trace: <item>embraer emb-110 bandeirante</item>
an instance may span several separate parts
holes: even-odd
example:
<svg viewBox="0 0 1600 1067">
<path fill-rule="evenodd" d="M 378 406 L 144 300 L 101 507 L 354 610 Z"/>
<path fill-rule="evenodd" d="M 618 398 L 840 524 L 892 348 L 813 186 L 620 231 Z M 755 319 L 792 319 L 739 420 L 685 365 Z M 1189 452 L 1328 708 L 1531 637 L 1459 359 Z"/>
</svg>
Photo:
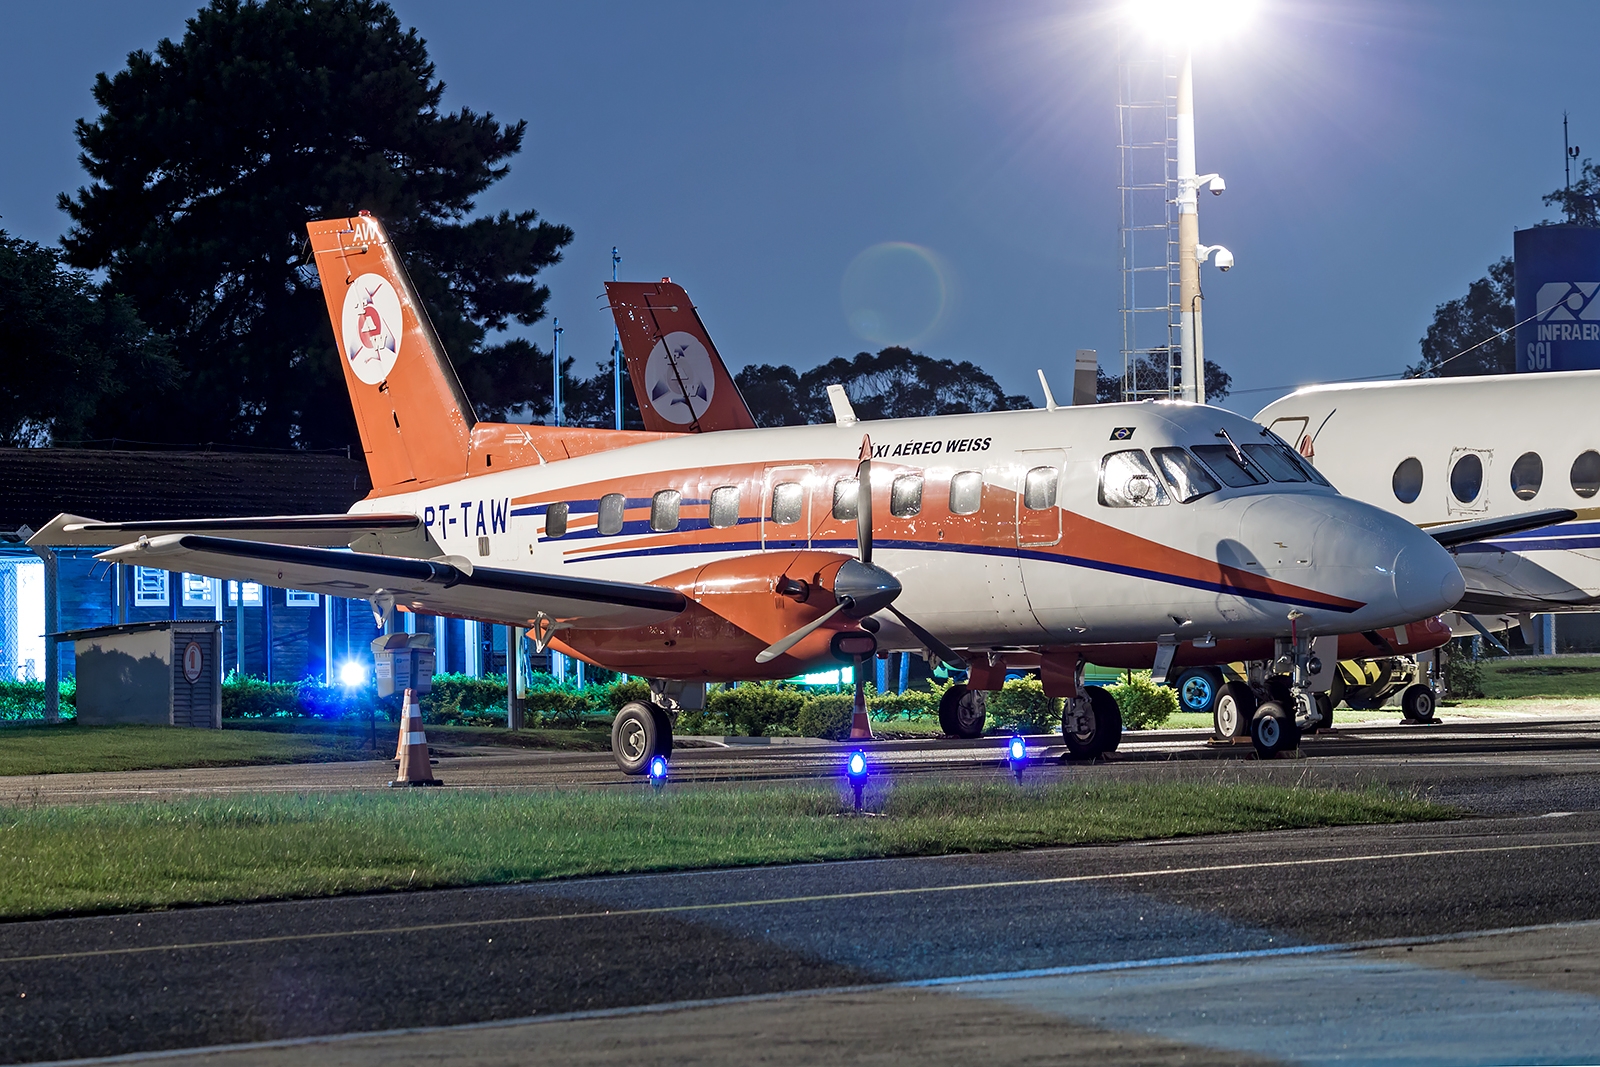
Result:
<svg viewBox="0 0 1600 1067">
<path fill-rule="evenodd" d="M 395 609 L 528 627 L 537 640 L 594 664 L 650 679 L 654 703 L 625 706 L 612 729 L 616 759 L 635 774 L 671 745 L 671 712 L 698 704 L 708 681 L 784 678 L 882 650 L 919 650 L 971 671 L 973 685 L 998 687 L 991 665 L 1029 656 L 1038 662 L 1047 692 L 1067 698 L 1063 730 L 1069 749 L 1084 756 L 1113 749 L 1122 725 L 1114 700 L 1081 682 L 1082 648 L 1135 642 L 1170 661 L 1179 645 L 1244 642 L 1298 685 L 1309 684 L 1312 638 L 1405 625 L 1451 608 L 1462 592 L 1453 558 L 1412 523 L 1339 494 L 1285 444 L 1246 419 L 1215 408 L 1162 402 L 865 422 L 831 424 L 685 434 L 479 423 L 382 226 L 366 215 L 310 223 L 308 227 L 374 489 L 346 515 L 129 523 L 58 516 L 34 543 L 112 545 L 101 559 L 368 599 L 387 620 Z M 641 402 L 667 405 L 687 430 L 710 405 L 738 398 L 719 361 L 697 377 L 683 345 L 667 366 L 668 387 Z M 1268 699 L 1255 714 L 1257 747 L 1273 752 L 1299 739 L 1292 712 Z"/>
</svg>

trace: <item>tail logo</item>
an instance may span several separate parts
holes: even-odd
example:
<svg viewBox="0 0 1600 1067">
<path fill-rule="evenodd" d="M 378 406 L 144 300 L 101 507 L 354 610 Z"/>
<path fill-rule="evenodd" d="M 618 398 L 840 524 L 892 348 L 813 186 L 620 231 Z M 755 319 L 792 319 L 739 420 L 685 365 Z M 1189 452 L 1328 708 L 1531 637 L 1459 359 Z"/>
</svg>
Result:
<svg viewBox="0 0 1600 1067">
<path fill-rule="evenodd" d="M 669 422 L 679 425 L 688 425 L 707 411 L 715 391 L 715 373 L 711 357 L 702 343 L 691 334 L 676 331 L 669 333 L 654 346 L 646 362 L 645 373 L 649 401 L 653 409 Z"/>
<path fill-rule="evenodd" d="M 388 376 L 398 358 L 402 324 L 400 302 L 391 282 L 378 274 L 367 273 L 354 280 L 347 293 L 342 314 L 343 336 L 347 358 L 356 376 L 365 384 L 376 385 Z"/>
</svg>

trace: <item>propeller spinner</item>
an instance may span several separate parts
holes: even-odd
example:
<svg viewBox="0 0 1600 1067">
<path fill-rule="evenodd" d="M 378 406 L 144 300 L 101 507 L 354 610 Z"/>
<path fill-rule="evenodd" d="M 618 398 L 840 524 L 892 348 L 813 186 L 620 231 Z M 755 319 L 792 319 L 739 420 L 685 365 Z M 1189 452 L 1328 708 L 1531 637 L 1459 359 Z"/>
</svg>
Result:
<svg viewBox="0 0 1600 1067">
<path fill-rule="evenodd" d="M 967 664 L 956 652 L 892 605 L 904 588 L 893 574 L 872 563 L 873 535 L 871 468 L 872 448 L 870 438 L 864 435 L 857 472 L 857 559 L 845 561 L 834 580 L 835 605 L 821 616 L 769 646 L 756 656 L 756 662 L 764 664 L 782 655 L 839 613 L 844 612 L 857 619 L 865 618 L 885 609 L 895 616 L 921 643 L 945 662 L 963 670 Z"/>
</svg>

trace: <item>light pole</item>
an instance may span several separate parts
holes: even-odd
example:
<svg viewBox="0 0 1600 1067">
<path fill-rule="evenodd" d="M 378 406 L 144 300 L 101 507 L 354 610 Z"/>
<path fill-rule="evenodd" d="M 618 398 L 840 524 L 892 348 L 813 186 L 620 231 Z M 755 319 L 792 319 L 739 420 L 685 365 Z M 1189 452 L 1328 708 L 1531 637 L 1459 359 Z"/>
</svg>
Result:
<svg viewBox="0 0 1600 1067">
<path fill-rule="evenodd" d="M 622 357 L 619 332 L 614 320 L 613 354 L 614 362 L 615 410 L 615 428 L 622 431 L 624 424 L 624 410 L 622 390 Z M 613 282 L 618 281 L 618 267 L 620 260 L 618 249 L 615 245 L 612 251 Z"/>
<path fill-rule="evenodd" d="M 553 323 L 553 393 L 552 406 L 554 425 L 558 427 L 563 425 L 562 396 L 563 375 L 561 367 L 560 342 L 563 329 L 559 324 L 559 318 L 554 318 Z"/>
<path fill-rule="evenodd" d="M 1179 223 L 1181 374 L 1181 399 L 1196 403 L 1205 403 L 1202 325 L 1202 295 L 1199 273 L 1200 264 L 1214 251 L 1218 253 L 1218 264 L 1225 270 L 1232 266 L 1232 256 L 1220 246 L 1200 246 L 1198 232 L 1197 191 L 1206 185 L 1218 196 L 1225 190 L 1225 183 L 1219 174 L 1196 175 L 1195 158 L 1192 59 L 1192 50 L 1186 43 L 1183 47 L 1176 101 L 1177 168 Z"/>
</svg>

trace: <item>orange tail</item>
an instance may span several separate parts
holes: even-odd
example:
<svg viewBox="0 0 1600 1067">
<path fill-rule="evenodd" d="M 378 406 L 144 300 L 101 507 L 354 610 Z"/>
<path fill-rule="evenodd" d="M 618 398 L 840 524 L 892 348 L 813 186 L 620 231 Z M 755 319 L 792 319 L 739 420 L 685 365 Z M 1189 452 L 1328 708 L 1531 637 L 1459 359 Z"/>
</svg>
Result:
<svg viewBox="0 0 1600 1067">
<path fill-rule="evenodd" d="M 607 282 L 606 288 L 646 431 L 704 432 L 755 427 L 750 411 L 683 288 L 664 278 L 660 283 Z"/>
<path fill-rule="evenodd" d="M 364 213 L 354 218 L 313 221 L 307 227 L 374 489 L 460 476 L 466 473 L 475 414 L 393 247 L 378 220 Z"/>
</svg>

